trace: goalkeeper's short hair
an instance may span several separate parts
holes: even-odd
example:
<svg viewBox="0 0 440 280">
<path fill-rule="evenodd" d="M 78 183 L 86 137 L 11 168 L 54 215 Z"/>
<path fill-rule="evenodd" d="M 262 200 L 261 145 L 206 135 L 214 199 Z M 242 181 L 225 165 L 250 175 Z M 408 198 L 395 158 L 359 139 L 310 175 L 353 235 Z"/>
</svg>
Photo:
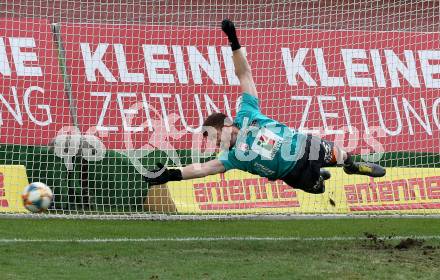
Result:
<svg viewBox="0 0 440 280">
<path fill-rule="evenodd" d="M 232 120 L 226 115 L 222 113 L 214 113 L 210 115 L 209 115 L 203 124 L 203 136 L 206 137 L 208 136 L 208 129 L 211 128 L 215 128 L 216 130 L 220 129 L 220 130 L 226 125 L 232 125 Z"/>
</svg>

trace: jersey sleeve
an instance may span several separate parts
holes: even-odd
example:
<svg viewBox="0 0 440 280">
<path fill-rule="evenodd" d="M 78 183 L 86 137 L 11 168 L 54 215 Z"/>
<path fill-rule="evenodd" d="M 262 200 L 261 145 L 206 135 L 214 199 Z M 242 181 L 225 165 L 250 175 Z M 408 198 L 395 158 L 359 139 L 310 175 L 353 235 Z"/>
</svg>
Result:
<svg viewBox="0 0 440 280">
<path fill-rule="evenodd" d="M 233 169 L 235 169 L 246 170 L 245 166 L 242 162 L 237 159 L 235 153 L 235 149 L 234 149 L 227 152 L 222 151 L 218 156 L 219 161 L 224 165 L 226 171 Z"/>
<path fill-rule="evenodd" d="M 237 106 L 237 113 L 234 122 L 240 125 L 243 123 L 244 118 L 252 119 L 255 115 L 260 114 L 259 100 L 255 97 L 245 92 L 244 92 L 240 98 L 239 98 Z"/>
<path fill-rule="evenodd" d="M 241 97 L 239 101 L 237 115 L 241 113 L 249 113 L 260 112 L 259 101 L 256 97 L 244 92 Z"/>
</svg>

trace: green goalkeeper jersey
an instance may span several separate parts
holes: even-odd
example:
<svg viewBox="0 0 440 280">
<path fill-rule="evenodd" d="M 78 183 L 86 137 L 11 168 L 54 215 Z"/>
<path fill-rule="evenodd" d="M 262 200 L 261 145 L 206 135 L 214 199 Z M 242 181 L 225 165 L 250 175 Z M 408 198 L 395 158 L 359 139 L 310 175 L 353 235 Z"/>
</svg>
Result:
<svg viewBox="0 0 440 280">
<path fill-rule="evenodd" d="M 273 180 L 282 178 L 292 170 L 305 143 L 306 135 L 299 133 L 280 123 L 262 114 L 259 107 L 259 103 L 257 98 L 247 93 L 243 93 L 239 102 L 237 114 L 234 123 L 240 130 L 238 134 L 236 144 L 228 151 L 221 151 L 219 158 L 226 170 L 238 169 L 262 176 Z"/>
</svg>

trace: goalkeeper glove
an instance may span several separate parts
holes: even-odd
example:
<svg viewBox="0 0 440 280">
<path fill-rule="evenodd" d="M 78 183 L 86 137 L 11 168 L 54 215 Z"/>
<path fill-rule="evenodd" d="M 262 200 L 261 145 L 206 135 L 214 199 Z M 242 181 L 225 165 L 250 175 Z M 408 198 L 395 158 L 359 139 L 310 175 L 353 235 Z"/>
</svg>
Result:
<svg viewBox="0 0 440 280">
<path fill-rule="evenodd" d="M 170 181 L 180 181 L 183 179 L 181 170 L 177 169 L 169 169 L 165 167 L 162 163 L 157 163 L 157 168 L 150 171 L 152 173 L 156 173 L 155 175 L 160 172 L 162 172 L 161 174 L 153 178 L 150 176 L 145 176 L 145 181 L 151 185 L 157 185 L 164 184 Z"/>
<path fill-rule="evenodd" d="M 237 35 L 236 34 L 236 30 L 234 24 L 231 20 L 228 19 L 224 19 L 222 22 L 222 29 L 224 33 L 228 36 L 228 39 L 230 43 L 232 50 L 233 51 L 237 50 L 241 48 L 241 46 L 238 41 Z"/>
</svg>

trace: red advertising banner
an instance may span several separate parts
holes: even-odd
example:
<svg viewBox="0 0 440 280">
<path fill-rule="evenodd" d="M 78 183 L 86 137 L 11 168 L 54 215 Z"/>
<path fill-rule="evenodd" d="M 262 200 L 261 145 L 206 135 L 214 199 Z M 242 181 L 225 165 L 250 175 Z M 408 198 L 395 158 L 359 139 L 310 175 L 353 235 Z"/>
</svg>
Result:
<svg viewBox="0 0 440 280">
<path fill-rule="evenodd" d="M 0 143 L 34 145 L 47 145 L 52 141 L 62 127 L 70 124 L 70 116 L 69 105 L 64 90 L 63 79 L 58 66 L 58 55 L 53 39 L 53 34 L 48 21 L 39 19 L 5 19 L 0 19 L 0 135 Z"/>
<path fill-rule="evenodd" d="M 440 35 L 435 33 L 332 31 L 281 29 L 258 29 L 254 30 L 239 30 L 238 34 L 246 50 L 260 97 L 260 103 L 263 113 L 294 128 L 324 136 L 355 152 L 367 153 L 372 152 L 397 151 L 439 152 L 440 104 Z M 226 38 L 219 28 L 91 24 L 62 24 L 61 30 L 74 97 L 77 101 L 80 127 L 83 133 L 96 133 L 108 148 L 115 149 L 149 148 L 178 149 L 190 149 L 205 117 L 213 111 L 222 111 L 235 116 L 235 103 L 240 91 Z"/>
</svg>

